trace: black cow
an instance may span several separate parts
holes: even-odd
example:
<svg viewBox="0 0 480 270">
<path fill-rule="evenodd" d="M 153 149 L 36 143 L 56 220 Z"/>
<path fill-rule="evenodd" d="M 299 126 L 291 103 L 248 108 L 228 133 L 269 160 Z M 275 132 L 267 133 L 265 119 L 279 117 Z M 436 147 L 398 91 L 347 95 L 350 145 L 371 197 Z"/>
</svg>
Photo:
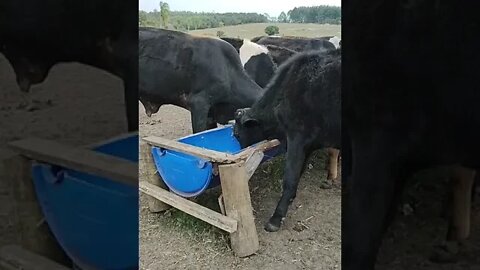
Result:
<svg viewBox="0 0 480 270">
<path fill-rule="evenodd" d="M 313 50 L 325 51 L 332 50 L 336 49 L 335 45 L 325 38 L 318 38 L 296 37 L 285 36 L 281 37 L 267 36 L 260 37 L 252 38 L 252 42 L 262 45 L 273 45 L 289 49 L 294 51 L 301 52 Z"/>
<path fill-rule="evenodd" d="M 297 54 L 285 62 L 277 71 L 268 86 L 264 96 L 249 109 L 241 109 L 236 112 L 235 119 L 234 133 L 243 147 L 247 146 L 265 139 L 279 138 L 287 147 L 282 196 L 273 215 L 264 228 L 268 231 L 277 231 L 280 227 L 282 219 L 286 216 L 289 204 L 295 199 L 299 179 L 303 171 L 305 160 L 313 150 L 328 147 L 340 148 L 341 134 L 340 95 L 341 65 L 340 50 L 321 53 L 317 51 Z"/>
<path fill-rule="evenodd" d="M 343 168 L 348 169 L 343 176 L 348 177 L 342 212 L 342 267 L 347 270 L 374 269 L 377 254 L 383 235 L 393 216 L 406 179 L 418 170 L 443 165 L 457 164 L 476 170 L 480 169 L 480 93 L 478 89 L 480 82 L 480 69 L 476 68 L 480 62 L 480 37 L 474 34 L 480 31 L 478 20 L 479 3 L 474 1 L 412 1 L 404 4 L 383 0 L 377 0 L 365 5 L 364 1 L 352 0 L 345 5 L 342 14 L 345 45 L 342 50 L 344 59 L 342 104 L 343 124 L 348 135 L 349 154 L 344 146 Z"/>
<path fill-rule="evenodd" d="M 113 3 L 105 0 L 69 1 L 65 0 L 39 1 L 28 0 L 23 1 L 4 0 L 0 2 L 0 53 L 4 54 L 14 69 L 17 83 L 23 92 L 28 92 L 31 85 L 43 82 L 54 65 L 61 62 L 78 62 L 90 65 L 107 71 L 122 78 L 124 82 L 128 127 L 130 131 L 138 130 L 137 71 L 137 20 L 138 16 L 137 3 L 132 1 L 121 1 Z"/>
<path fill-rule="evenodd" d="M 157 112 L 162 104 L 173 104 L 191 110 L 193 133 L 217 126 L 216 123 L 226 123 L 233 118 L 236 109 L 250 106 L 261 97 L 264 91 L 249 77 L 243 68 L 238 54 L 232 46 L 228 43 L 217 38 L 203 37 L 198 37 L 175 31 L 147 28 L 140 28 L 139 37 L 139 72 L 140 76 L 139 97 L 146 110 L 147 116 Z"/>
</svg>

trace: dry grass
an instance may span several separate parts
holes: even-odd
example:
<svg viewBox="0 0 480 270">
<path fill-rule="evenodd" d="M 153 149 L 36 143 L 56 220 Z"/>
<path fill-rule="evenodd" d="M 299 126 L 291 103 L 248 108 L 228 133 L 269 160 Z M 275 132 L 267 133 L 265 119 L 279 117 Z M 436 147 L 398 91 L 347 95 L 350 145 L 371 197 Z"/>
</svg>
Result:
<svg viewBox="0 0 480 270">
<path fill-rule="evenodd" d="M 216 36 L 217 31 L 224 31 L 225 36 L 232 37 L 248 38 L 249 39 L 258 36 L 266 35 L 264 31 L 265 28 L 270 25 L 275 25 L 279 27 L 280 35 L 291 36 L 313 37 L 328 36 L 332 35 L 341 36 L 341 25 L 317 24 L 282 23 L 254 23 L 252 24 L 247 24 L 206 29 L 196 30 L 191 31 L 188 33 L 212 36 Z"/>
</svg>

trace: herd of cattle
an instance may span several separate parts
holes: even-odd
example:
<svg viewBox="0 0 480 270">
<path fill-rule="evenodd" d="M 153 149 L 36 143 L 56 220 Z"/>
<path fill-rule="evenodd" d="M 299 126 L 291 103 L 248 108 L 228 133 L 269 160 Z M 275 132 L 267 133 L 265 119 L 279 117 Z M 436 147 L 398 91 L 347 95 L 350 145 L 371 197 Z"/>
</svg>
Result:
<svg viewBox="0 0 480 270">
<path fill-rule="evenodd" d="M 136 1 L 120 1 L 114 6 L 109 0 L 70 1 L 67 9 L 63 0 L 41 2 L 31 1 L 2 1 L 0 8 L 0 51 L 12 65 L 20 90 L 27 92 L 31 85 L 43 82 L 52 66 L 61 62 L 79 62 L 103 69 L 123 79 L 129 131 L 138 129 L 138 98 L 142 102 L 148 115 L 157 112 L 161 104 L 175 104 L 191 111 L 193 132 L 198 132 L 235 119 L 234 133 L 243 146 L 268 138 L 279 138 L 287 147 L 283 192 L 277 208 L 265 228 L 270 231 L 278 230 L 290 203 L 295 197 L 299 178 L 303 170 L 305 159 L 312 150 L 323 147 L 343 150 L 343 182 L 347 183 L 342 212 L 342 269 L 373 269 L 383 234 L 395 212 L 395 207 L 406 179 L 415 171 L 433 166 L 460 164 L 451 171 L 456 184 L 454 198 L 457 203 L 450 226 L 449 239 L 461 240 L 469 235 L 470 194 L 476 169 L 480 168 L 479 93 L 472 85 L 478 85 L 479 70 L 474 68 L 480 59 L 469 52 L 477 51 L 480 46 L 477 25 L 466 23 L 471 17 L 455 13 L 460 10 L 478 10 L 474 8 L 452 8 L 446 4 L 437 3 L 435 9 L 425 6 L 424 13 L 410 11 L 414 4 L 386 11 L 380 8 L 393 4 L 382 0 L 372 9 L 367 9 L 361 1 L 351 1 L 345 6 L 343 23 L 345 43 L 342 47 L 343 61 L 348 68 L 341 72 L 340 40 L 335 37 L 310 39 L 296 38 L 260 37 L 249 40 L 198 37 L 173 31 L 138 28 L 138 14 Z M 336 164 L 339 150 L 332 150 L 331 164 Z M 419 27 L 430 34 L 419 36 Z M 364 35 L 366 31 L 384 35 Z M 439 17 L 434 23 L 428 19 Z M 448 66 L 438 60 L 448 61 Z"/>
<path fill-rule="evenodd" d="M 266 139 L 279 139 L 286 147 L 286 163 L 283 184 L 283 193 L 275 212 L 265 227 L 267 231 L 277 231 L 291 201 L 295 198 L 299 179 L 304 167 L 305 160 L 313 150 L 321 148 L 340 148 L 341 138 L 341 50 L 328 40 L 333 38 L 264 37 L 256 38 L 256 43 L 246 39 L 201 37 L 170 30 L 150 28 L 139 28 L 139 98 L 145 108 L 147 115 L 155 114 L 163 104 L 173 104 L 188 109 L 191 113 L 193 132 L 199 132 L 235 119 L 234 133 L 243 148 Z M 333 164 L 337 167 L 338 151 L 333 151 Z"/>
</svg>

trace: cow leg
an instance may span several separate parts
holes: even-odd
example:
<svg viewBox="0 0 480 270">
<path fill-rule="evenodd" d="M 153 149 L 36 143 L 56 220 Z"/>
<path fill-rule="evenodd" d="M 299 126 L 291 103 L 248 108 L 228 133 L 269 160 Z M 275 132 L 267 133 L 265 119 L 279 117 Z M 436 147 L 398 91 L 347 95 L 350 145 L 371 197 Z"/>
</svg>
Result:
<svg viewBox="0 0 480 270">
<path fill-rule="evenodd" d="M 127 127 L 129 132 L 138 131 L 139 126 L 138 101 L 138 85 L 137 81 L 129 78 L 124 79 L 124 102 L 126 107 Z"/>
<path fill-rule="evenodd" d="M 329 155 L 328 174 L 327 179 L 329 180 L 333 180 L 337 178 L 338 174 L 338 168 L 339 150 L 334 148 L 328 148 L 327 151 Z"/>
<path fill-rule="evenodd" d="M 376 142 L 374 147 L 370 147 L 370 143 L 364 147 L 360 147 L 354 143 L 351 145 L 352 149 L 352 167 L 351 176 L 348 181 L 342 216 L 342 263 L 343 269 L 350 270 L 369 270 L 374 269 L 377 253 L 381 243 L 383 233 L 394 210 L 395 202 L 398 199 L 399 187 L 395 181 L 399 176 L 393 177 L 394 162 L 392 158 L 393 152 L 387 150 L 392 144 L 381 144 L 379 140 L 373 140 Z"/>
<path fill-rule="evenodd" d="M 207 129 L 212 129 L 217 127 L 217 120 L 216 122 L 215 117 L 211 109 L 210 110 L 208 114 L 207 125 Z"/>
<path fill-rule="evenodd" d="M 190 105 L 191 117 L 192 127 L 193 133 L 197 133 L 208 129 L 209 128 L 209 124 L 211 124 L 211 121 L 209 121 L 209 111 L 210 109 L 207 102 L 204 102 L 203 99 L 199 98 L 192 98 L 191 104 Z"/>
<path fill-rule="evenodd" d="M 278 203 L 275 212 L 265 226 L 265 230 L 271 232 L 278 231 L 281 225 L 281 221 L 286 215 L 289 205 L 295 198 L 300 177 L 304 167 L 304 162 L 306 158 L 305 146 L 309 143 L 302 135 L 298 135 L 293 138 L 289 136 L 287 138 L 287 150 L 285 162 L 285 168 L 283 180 L 283 189 L 281 198 Z"/>
</svg>

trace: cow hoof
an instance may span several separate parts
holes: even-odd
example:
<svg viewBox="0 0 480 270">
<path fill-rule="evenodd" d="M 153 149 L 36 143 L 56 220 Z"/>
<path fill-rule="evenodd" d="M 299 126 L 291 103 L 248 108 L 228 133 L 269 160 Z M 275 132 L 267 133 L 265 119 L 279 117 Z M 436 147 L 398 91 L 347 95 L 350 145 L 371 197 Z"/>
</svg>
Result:
<svg viewBox="0 0 480 270">
<path fill-rule="evenodd" d="M 323 189 L 332 189 L 333 187 L 333 181 L 331 180 L 323 180 L 325 181 L 321 181 L 320 184 L 320 188 Z"/>
<path fill-rule="evenodd" d="M 274 217 L 271 217 L 269 221 L 265 224 L 265 230 L 269 232 L 275 232 L 279 230 L 281 225 L 282 218 L 273 216 Z"/>
<path fill-rule="evenodd" d="M 267 232 L 277 232 L 280 228 L 280 226 L 277 226 L 269 222 L 268 221 L 265 225 L 265 227 L 264 227 Z"/>
</svg>

